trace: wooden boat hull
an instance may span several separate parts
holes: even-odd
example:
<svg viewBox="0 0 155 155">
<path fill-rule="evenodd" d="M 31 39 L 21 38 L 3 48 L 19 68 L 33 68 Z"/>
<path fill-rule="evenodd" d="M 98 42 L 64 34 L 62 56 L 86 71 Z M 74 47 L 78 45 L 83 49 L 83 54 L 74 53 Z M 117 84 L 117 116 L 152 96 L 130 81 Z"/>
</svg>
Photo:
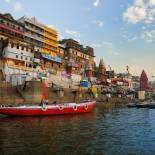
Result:
<svg viewBox="0 0 155 155">
<path fill-rule="evenodd" d="M 0 114 L 2 114 L 12 116 L 39 116 L 56 115 L 73 114 L 78 114 L 91 112 L 96 102 L 97 101 L 93 101 L 91 102 L 87 102 L 81 103 L 75 104 L 77 103 L 70 103 L 55 105 L 46 105 L 45 107 L 41 106 L 27 106 L 9 107 L 0 107 Z"/>
<path fill-rule="evenodd" d="M 136 107 L 139 108 L 148 108 L 149 106 L 149 104 L 136 104 Z"/>
</svg>

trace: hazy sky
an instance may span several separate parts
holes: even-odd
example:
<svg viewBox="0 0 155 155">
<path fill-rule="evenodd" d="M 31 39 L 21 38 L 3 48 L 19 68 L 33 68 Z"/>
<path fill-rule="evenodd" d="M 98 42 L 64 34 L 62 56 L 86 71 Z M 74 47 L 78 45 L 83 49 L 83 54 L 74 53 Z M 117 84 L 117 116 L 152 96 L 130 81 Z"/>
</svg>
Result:
<svg viewBox="0 0 155 155">
<path fill-rule="evenodd" d="M 103 58 L 107 67 L 109 65 L 118 72 L 124 72 L 127 64 L 130 68 L 131 73 L 139 75 L 144 68 L 149 77 L 155 74 L 155 0 L 0 0 L 0 12 L 4 13 L 9 12 L 13 14 L 16 19 L 24 15 L 32 17 L 32 16 L 36 16 L 37 20 L 43 23 L 53 27 L 58 31 L 60 39 L 65 38 L 70 38 L 77 39 L 81 43 L 85 45 L 93 46 L 95 51 L 96 61 L 98 62 L 100 58 Z"/>
</svg>

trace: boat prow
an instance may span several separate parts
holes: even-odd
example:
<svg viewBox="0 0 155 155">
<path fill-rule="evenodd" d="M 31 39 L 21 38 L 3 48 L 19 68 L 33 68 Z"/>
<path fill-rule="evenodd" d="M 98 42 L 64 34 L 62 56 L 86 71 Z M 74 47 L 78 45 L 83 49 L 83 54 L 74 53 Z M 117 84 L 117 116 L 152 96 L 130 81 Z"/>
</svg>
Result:
<svg viewBox="0 0 155 155">
<path fill-rule="evenodd" d="M 92 111 L 94 106 L 96 102 L 97 101 L 86 101 L 82 103 L 67 103 L 61 104 L 38 106 L 30 106 L 26 105 L 10 107 L 1 106 L 0 109 L 0 114 L 2 114 L 10 116 L 39 116 L 56 115 L 73 114 L 78 114 L 87 113 Z"/>
</svg>

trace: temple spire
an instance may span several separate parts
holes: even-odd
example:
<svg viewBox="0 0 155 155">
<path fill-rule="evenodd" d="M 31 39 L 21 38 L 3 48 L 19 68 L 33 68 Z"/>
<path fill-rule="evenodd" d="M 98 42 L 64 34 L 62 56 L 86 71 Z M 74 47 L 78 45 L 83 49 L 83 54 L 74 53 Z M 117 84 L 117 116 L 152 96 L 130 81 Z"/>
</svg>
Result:
<svg viewBox="0 0 155 155">
<path fill-rule="evenodd" d="M 104 58 L 100 59 L 99 67 L 102 68 L 100 67 L 105 68 L 105 65 L 103 59 Z"/>
<path fill-rule="evenodd" d="M 103 59 L 100 59 L 100 61 L 98 71 L 98 78 L 101 83 L 106 83 L 106 69 Z"/>
<path fill-rule="evenodd" d="M 143 90 L 147 90 L 148 88 L 148 78 L 146 73 L 143 69 L 140 77 L 140 89 Z"/>
</svg>

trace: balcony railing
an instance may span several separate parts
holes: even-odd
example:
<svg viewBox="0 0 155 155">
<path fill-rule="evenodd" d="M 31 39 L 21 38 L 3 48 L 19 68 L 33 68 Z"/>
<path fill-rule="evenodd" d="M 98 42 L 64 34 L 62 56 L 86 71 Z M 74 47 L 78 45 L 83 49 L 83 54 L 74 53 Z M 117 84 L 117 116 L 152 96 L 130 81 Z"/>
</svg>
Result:
<svg viewBox="0 0 155 155">
<path fill-rule="evenodd" d="M 31 71 L 32 72 L 36 71 L 36 69 L 24 66 L 18 65 L 8 65 L 9 68 L 18 69 L 26 71 Z"/>
<path fill-rule="evenodd" d="M 34 28 L 28 27 L 30 26 L 25 26 L 25 28 L 39 34 L 43 36 L 44 34 L 44 32 L 42 32 L 38 30 L 37 30 Z"/>
<path fill-rule="evenodd" d="M 43 43 L 44 41 L 44 39 L 30 34 L 29 33 L 25 33 L 25 37 L 26 36 L 35 40 L 37 40 Z"/>
<path fill-rule="evenodd" d="M 24 31 L 13 28 L 8 26 L 4 24 L 0 24 L 0 30 L 1 28 L 6 29 L 19 34 L 23 35 L 24 33 Z"/>
</svg>

